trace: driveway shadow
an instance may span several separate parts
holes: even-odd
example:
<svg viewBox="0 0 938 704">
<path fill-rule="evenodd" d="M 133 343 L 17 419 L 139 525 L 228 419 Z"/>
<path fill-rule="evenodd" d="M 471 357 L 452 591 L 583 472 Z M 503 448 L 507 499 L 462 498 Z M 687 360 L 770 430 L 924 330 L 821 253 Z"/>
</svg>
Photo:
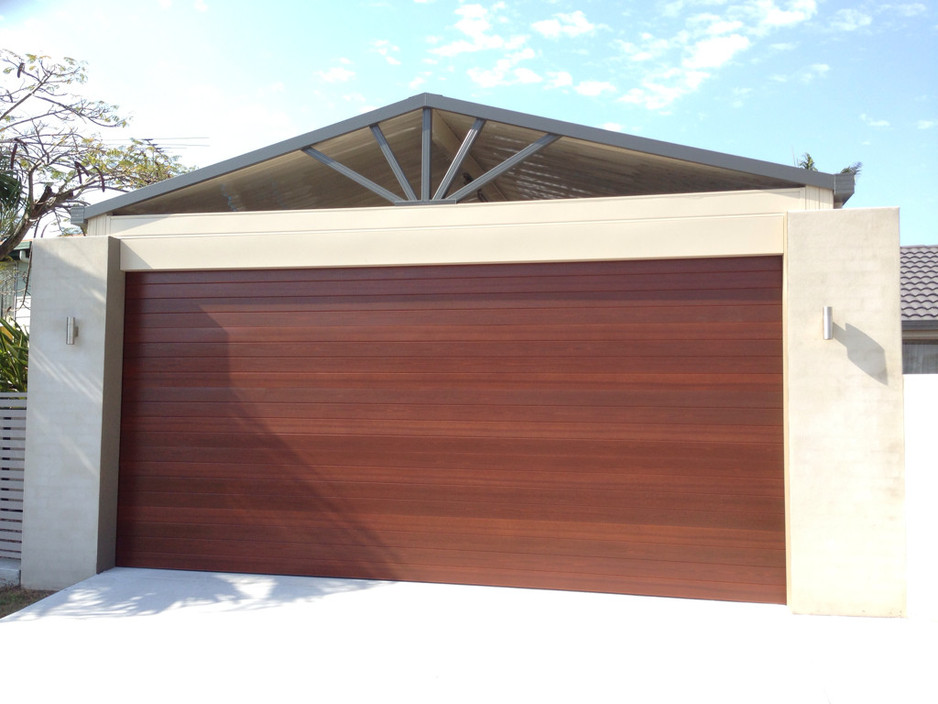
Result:
<svg viewBox="0 0 938 704">
<path fill-rule="evenodd" d="M 117 567 L 62 590 L 8 617 L 4 621 L 26 621 L 41 618 L 105 618 L 154 615 L 180 609 L 194 609 L 202 612 L 251 611 L 277 608 L 291 603 L 312 601 L 332 595 L 374 588 L 388 583 L 375 581 L 332 578 L 179 571 Z"/>
</svg>

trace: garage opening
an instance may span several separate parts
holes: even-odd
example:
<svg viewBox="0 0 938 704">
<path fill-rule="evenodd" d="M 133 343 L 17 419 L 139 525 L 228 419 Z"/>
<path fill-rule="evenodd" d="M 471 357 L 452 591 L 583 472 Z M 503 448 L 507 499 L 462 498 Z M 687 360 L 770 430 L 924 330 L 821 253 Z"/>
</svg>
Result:
<svg viewBox="0 0 938 704">
<path fill-rule="evenodd" d="M 783 466 L 781 256 L 710 259 L 281 270 L 133 272 L 127 273 L 117 563 L 126 566 L 465 583 L 784 603 L 786 595 Z"/>
</svg>

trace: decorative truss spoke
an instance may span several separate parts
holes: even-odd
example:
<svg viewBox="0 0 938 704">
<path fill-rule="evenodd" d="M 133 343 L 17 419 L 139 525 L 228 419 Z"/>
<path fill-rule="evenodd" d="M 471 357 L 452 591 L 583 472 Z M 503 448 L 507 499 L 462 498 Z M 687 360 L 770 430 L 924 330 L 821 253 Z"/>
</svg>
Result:
<svg viewBox="0 0 938 704">
<path fill-rule="evenodd" d="M 486 123 L 485 119 L 477 117 L 460 144 L 443 120 L 439 124 L 440 135 L 433 133 L 433 110 L 425 107 L 422 113 L 420 198 L 416 194 L 378 123 L 368 125 L 372 135 L 380 149 L 403 192 L 402 196 L 387 189 L 346 165 L 328 156 L 312 146 L 302 147 L 303 152 L 375 194 L 395 205 L 421 205 L 459 202 L 480 189 L 558 139 L 560 135 L 547 133 L 486 172 L 470 155 L 473 146 Z M 430 196 L 433 141 L 441 138 L 444 152 L 453 156 L 449 166 L 434 194 Z M 465 164 L 478 176 L 451 194 L 447 194 Z M 493 183 L 492 188 L 499 192 Z"/>
<path fill-rule="evenodd" d="M 335 160 L 312 147 L 307 147 L 302 149 L 303 152 L 347 177 L 362 186 L 385 199 L 394 204 L 405 202 L 400 196 L 388 190 L 354 170 Z"/>
<path fill-rule="evenodd" d="M 379 126 L 376 124 L 370 126 L 373 135 L 406 196 L 408 201 L 416 201 L 417 197 L 405 175 L 384 135 Z"/>
<path fill-rule="evenodd" d="M 558 139 L 559 135 L 547 134 L 483 174 L 451 195 L 447 200 L 457 202 L 509 170 Z"/>
<path fill-rule="evenodd" d="M 472 145 L 484 126 L 485 120 L 478 117 L 466 135 L 436 192 L 433 197 L 434 202 L 444 198 L 454 178 L 460 169 L 472 146 Z"/>
<path fill-rule="evenodd" d="M 426 202 L 430 200 L 431 176 L 431 152 L 432 130 L 432 109 L 424 107 L 422 112 L 421 153 L 421 195 L 420 200 Z"/>
</svg>

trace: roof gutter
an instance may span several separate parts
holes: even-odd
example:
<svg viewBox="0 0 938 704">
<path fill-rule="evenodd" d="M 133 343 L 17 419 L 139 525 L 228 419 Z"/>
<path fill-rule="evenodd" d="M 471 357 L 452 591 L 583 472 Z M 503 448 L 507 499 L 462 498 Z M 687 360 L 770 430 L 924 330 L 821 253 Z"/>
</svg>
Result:
<svg viewBox="0 0 938 704">
<path fill-rule="evenodd" d="M 835 207 L 842 207 L 855 192 L 855 174 L 849 171 L 834 175 L 834 201 Z"/>
</svg>

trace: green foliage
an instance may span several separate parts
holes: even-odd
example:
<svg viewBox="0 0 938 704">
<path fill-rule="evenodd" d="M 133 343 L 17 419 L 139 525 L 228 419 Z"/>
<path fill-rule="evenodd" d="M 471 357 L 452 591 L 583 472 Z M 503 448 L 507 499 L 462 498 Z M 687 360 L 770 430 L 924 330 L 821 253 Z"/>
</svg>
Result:
<svg viewBox="0 0 938 704">
<path fill-rule="evenodd" d="M 29 340 L 28 332 L 21 327 L 14 321 L 0 318 L 0 392 L 27 392 Z"/>
<path fill-rule="evenodd" d="M 862 162 L 858 161 L 842 169 L 840 173 L 844 174 L 847 173 L 852 173 L 857 178 L 860 174 L 863 166 Z"/>
<path fill-rule="evenodd" d="M 810 153 L 805 152 L 798 160 L 796 164 L 798 167 L 809 171 L 818 171 L 815 162 Z"/>
<path fill-rule="evenodd" d="M 87 204 L 85 194 L 95 191 L 130 191 L 190 170 L 151 140 L 131 139 L 128 144 L 114 146 L 104 142 L 99 133 L 100 129 L 121 128 L 128 124 L 113 105 L 81 96 L 78 88 L 88 80 L 84 64 L 71 58 L 55 61 L 46 56 L 31 54 L 20 55 L 0 48 L 0 168 L 4 175 L 0 183 L 0 259 L 4 259 L 29 232 L 39 233 L 52 222 L 64 230 L 71 206 Z"/>
<path fill-rule="evenodd" d="M 15 175 L 11 172 L 5 171 L 0 171 L 0 208 L 16 208 L 20 203 L 22 187 Z"/>
<path fill-rule="evenodd" d="M 818 171 L 816 164 L 810 153 L 805 152 L 796 160 L 795 165 L 803 169 L 810 171 Z M 856 178 L 860 175 L 862 168 L 862 162 L 857 161 L 851 164 L 840 171 L 841 174 L 852 173 Z"/>
</svg>

